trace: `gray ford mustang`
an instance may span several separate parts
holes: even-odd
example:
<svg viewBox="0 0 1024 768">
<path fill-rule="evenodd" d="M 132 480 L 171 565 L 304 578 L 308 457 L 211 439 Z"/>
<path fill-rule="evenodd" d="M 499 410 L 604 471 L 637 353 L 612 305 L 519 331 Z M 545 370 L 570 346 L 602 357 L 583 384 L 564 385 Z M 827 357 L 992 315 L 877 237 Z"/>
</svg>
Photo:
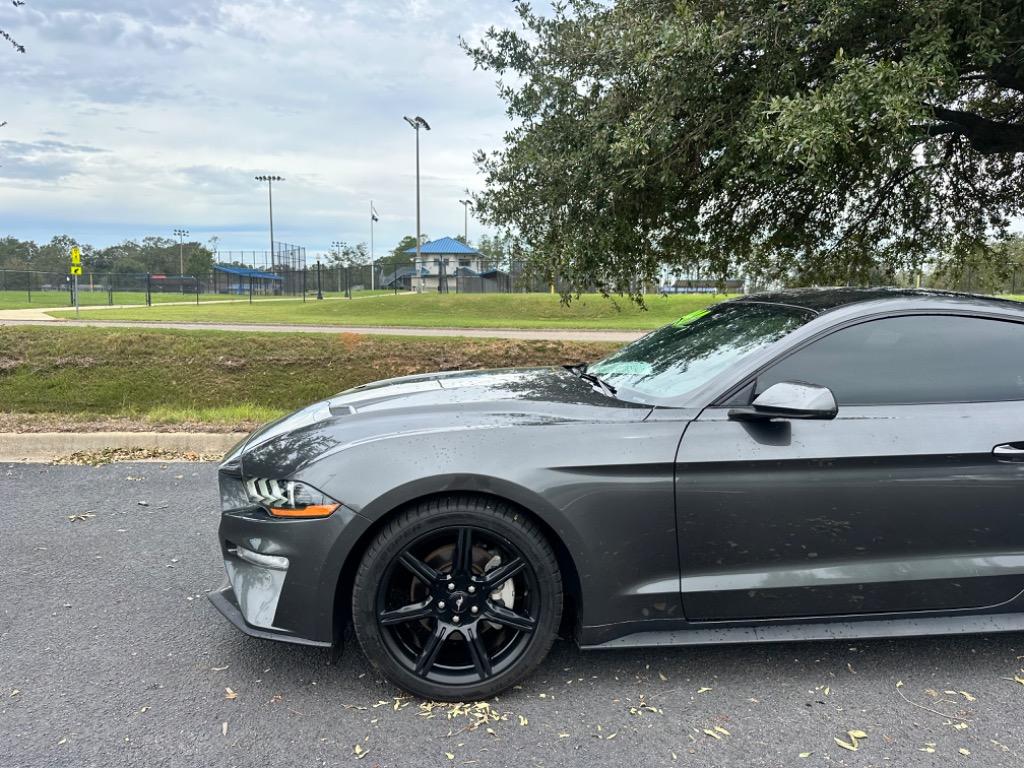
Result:
<svg viewBox="0 0 1024 768">
<path fill-rule="evenodd" d="M 595 363 L 541 369 L 443 373 L 399 378 L 356 387 L 262 428 L 230 452 L 219 469 L 222 512 L 219 535 L 229 583 L 210 597 L 227 618 L 250 636 L 332 647 L 350 621 L 367 656 L 400 687 L 426 698 L 464 700 L 492 695 L 518 681 L 543 659 L 559 630 L 589 648 L 1024 630 L 1024 305 L 987 298 L 919 291 L 831 289 L 749 296 L 692 313 Z"/>
</svg>

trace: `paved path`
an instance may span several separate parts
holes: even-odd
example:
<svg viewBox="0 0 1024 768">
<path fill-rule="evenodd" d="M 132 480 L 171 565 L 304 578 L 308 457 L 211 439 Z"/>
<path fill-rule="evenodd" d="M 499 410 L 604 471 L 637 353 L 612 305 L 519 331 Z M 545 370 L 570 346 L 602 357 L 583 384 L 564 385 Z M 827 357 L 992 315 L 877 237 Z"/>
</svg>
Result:
<svg viewBox="0 0 1024 768">
<path fill-rule="evenodd" d="M 49 312 L 72 312 L 74 308 L 64 304 L 60 306 L 48 307 L 37 307 L 0 310 L 0 324 L 10 321 L 26 320 L 53 321 L 61 321 L 62 317 L 52 317 Z M 206 304 L 252 303 L 295 301 L 296 297 L 286 296 L 284 297 L 260 297 L 251 302 L 248 297 L 240 298 L 223 298 L 202 302 Z M 80 312 L 100 312 L 107 310 L 144 308 L 145 304 L 98 304 L 80 306 Z M 178 301 L 157 302 L 152 306 L 169 307 L 186 305 L 195 306 L 195 299 Z M 355 295 L 352 300 L 362 300 L 374 298 L 384 298 L 412 294 L 389 294 Z M 344 300 L 342 297 L 329 296 L 322 299 L 326 301 Z"/>
<path fill-rule="evenodd" d="M 174 322 L 79 320 L 59 320 L 52 318 L 42 319 L 29 316 L 14 316 L 13 313 L 25 310 L 9 310 L 0 314 L 0 325 L 12 325 L 147 328 L 193 330 L 214 330 L 244 332 L 358 334 L 445 337 L 452 336 L 533 340 L 592 341 L 624 343 L 640 337 L 649 331 L 615 331 L 572 329 L 478 329 L 456 328 L 321 325 Z"/>
<path fill-rule="evenodd" d="M 506 719 L 476 728 L 464 713 L 447 718 L 448 706 L 428 710 L 379 678 L 351 639 L 336 664 L 327 652 L 247 638 L 222 619 L 204 597 L 224 579 L 216 537 L 218 518 L 214 468 L 205 464 L 116 464 L 98 468 L 0 464 L 4 504 L 0 529 L 0 766 L 7 768 L 334 766 L 415 768 L 472 765 L 478 768 L 708 766 L 770 767 L 837 766 L 1020 766 L 1024 757 L 1024 686 L 1012 681 L 1023 663 L 1024 635 L 783 644 L 583 653 L 562 641 L 536 673 L 489 706 Z M 868 734 L 854 753 L 833 741 L 855 728 Z M 369 754 L 356 761 L 355 744 Z M 72 523 L 68 515 L 95 515 Z"/>
</svg>

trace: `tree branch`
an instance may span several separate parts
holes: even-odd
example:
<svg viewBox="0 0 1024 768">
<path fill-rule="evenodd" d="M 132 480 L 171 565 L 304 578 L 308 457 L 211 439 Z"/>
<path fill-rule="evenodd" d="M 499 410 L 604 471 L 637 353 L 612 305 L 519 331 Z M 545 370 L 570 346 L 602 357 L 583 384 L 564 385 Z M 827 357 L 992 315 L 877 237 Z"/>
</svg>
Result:
<svg viewBox="0 0 1024 768">
<path fill-rule="evenodd" d="M 922 126 L 922 130 L 929 136 L 935 136 L 947 134 L 958 134 L 967 138 L 973 149 L 982 154 L 1024 153 L 1024 125 L 985 118 L 974 113 L 930 105 L 926 105 L 941 123 Z"/>
</svg>

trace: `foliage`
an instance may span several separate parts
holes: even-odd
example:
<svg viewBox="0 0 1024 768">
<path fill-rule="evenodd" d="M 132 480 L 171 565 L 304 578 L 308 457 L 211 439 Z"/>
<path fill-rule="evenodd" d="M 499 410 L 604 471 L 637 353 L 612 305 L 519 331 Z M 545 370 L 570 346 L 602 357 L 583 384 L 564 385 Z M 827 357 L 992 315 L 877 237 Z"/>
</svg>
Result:
<svg viewBox="0 0 1024 768">
<path fill-rule="evenodd" d="M 25 53 L 26 49 L 24 45 L 18 43 L 9 32 L 3 29 L 0 29 L 0 37 L 8 42 L 13 46 L 14 50 L 20 53 Z M 25 5 L 25 0 L 11 0 L 12 5 L 15 7 L 19 7 Z"/>
<path fill-rule="evenodd" d="M 22 53 L 26 52 L 25 46 L 21 44 L 8 32 L 4 29 L 0 27 L 0 39 L 6 40 L 17 52 Z M 17 8 L 26 4 L 24 0 L 11 0 L 12 5 Z M 3 127 L 7 125 L 7 121 L 0 121 L 0 127 Z"/>
<path fill-rule="evenodd" d="M 405 235 L 399 242 L 390 252 L 391 261 L 395 261 L 408 263 L 409 255 L 405 252 L 410 248 L 415 248 L 416 244 L 416 239 L 415 235 Z M 429 241 L 429 237 L 425 235 L 421 235 L 421 243 Z"/>
<path fill-rule="evenodd" d="M 663 263 L 721 277 L 741 272 L 766 280 L 798 276 L 801 282 L 861 282 L 873 273 L 916 272 L 928 258 L 959 262 L 985 254 L 992 235 L 1002 235 L 1024 204 L 1024 6 L 1019 0 L 919 0 L 911 4 L 882 0 L 565 0 L 546 16 L 519 2 L 521 29 L 490 29 L 478 43 L 463 42 L 476 66 L 500 75 L 499 91 L 514 122 L 500 151 L 476 156 L 488 186 L 475 200 L 479 218 L 513 228 L 551 272 L 575 285 L 598 284 L 605 290 L 637 293 L 640 278 L 651 281 Z"/>
<path fill-rule="evenodd" d="M 1024 291 L 1024 236 L 1014 235 L 988 249 L 971 254 L 962 259 L 946 263 L 927 277 L 925 284 L 930 287 L 979 293 L 999 293 L 1018 294 Z"/>
<path fill-rule="evenodd" d="M 353 245 L 343 241 L 331 250 L 327 256 L 328 265 L 355 266 L 367 264 L 370 259 L 368 245 L 364 242 Z"/>
<path fill-rule="evenodd" d="M 10 236 L 0 239 L 0 269 L 13 270 L 29 270 L 67 274 L 71 248 L 77 244 L 81 248 L 83 266 L 86 272 L 177 274 L 179 270 L 179 243 L 173 239 L 161 237 L 147 237 L 140 241 L 128 240 L 101 250 L 80 242 L 67 235 L 59 235 L 43 246 L 31 241 L 23 241 Z M 207 274 L 212 268 L 215 259 L 212 249 L 197 242 L 185 242 L 184 247 L 186 274 Z"/>
</svg>

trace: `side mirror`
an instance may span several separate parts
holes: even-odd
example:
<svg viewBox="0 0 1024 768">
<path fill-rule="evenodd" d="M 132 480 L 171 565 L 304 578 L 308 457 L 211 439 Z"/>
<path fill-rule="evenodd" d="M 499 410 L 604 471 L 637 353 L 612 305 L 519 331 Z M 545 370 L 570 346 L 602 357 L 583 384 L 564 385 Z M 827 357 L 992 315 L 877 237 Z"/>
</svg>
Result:
<svg viewBox="0 0 1024 768">
<path fill-rule="evenodd" d="M 836 417 L 838 408 L 833 394 L 829 388 L 803 382 L 780 382 L 771 386 L 757 397 L 749 408 L 731 409 L 728 414 L 729 419 L 763 421 L 777 419 L 813 419 L 830 420 Z"/>
</svg>

